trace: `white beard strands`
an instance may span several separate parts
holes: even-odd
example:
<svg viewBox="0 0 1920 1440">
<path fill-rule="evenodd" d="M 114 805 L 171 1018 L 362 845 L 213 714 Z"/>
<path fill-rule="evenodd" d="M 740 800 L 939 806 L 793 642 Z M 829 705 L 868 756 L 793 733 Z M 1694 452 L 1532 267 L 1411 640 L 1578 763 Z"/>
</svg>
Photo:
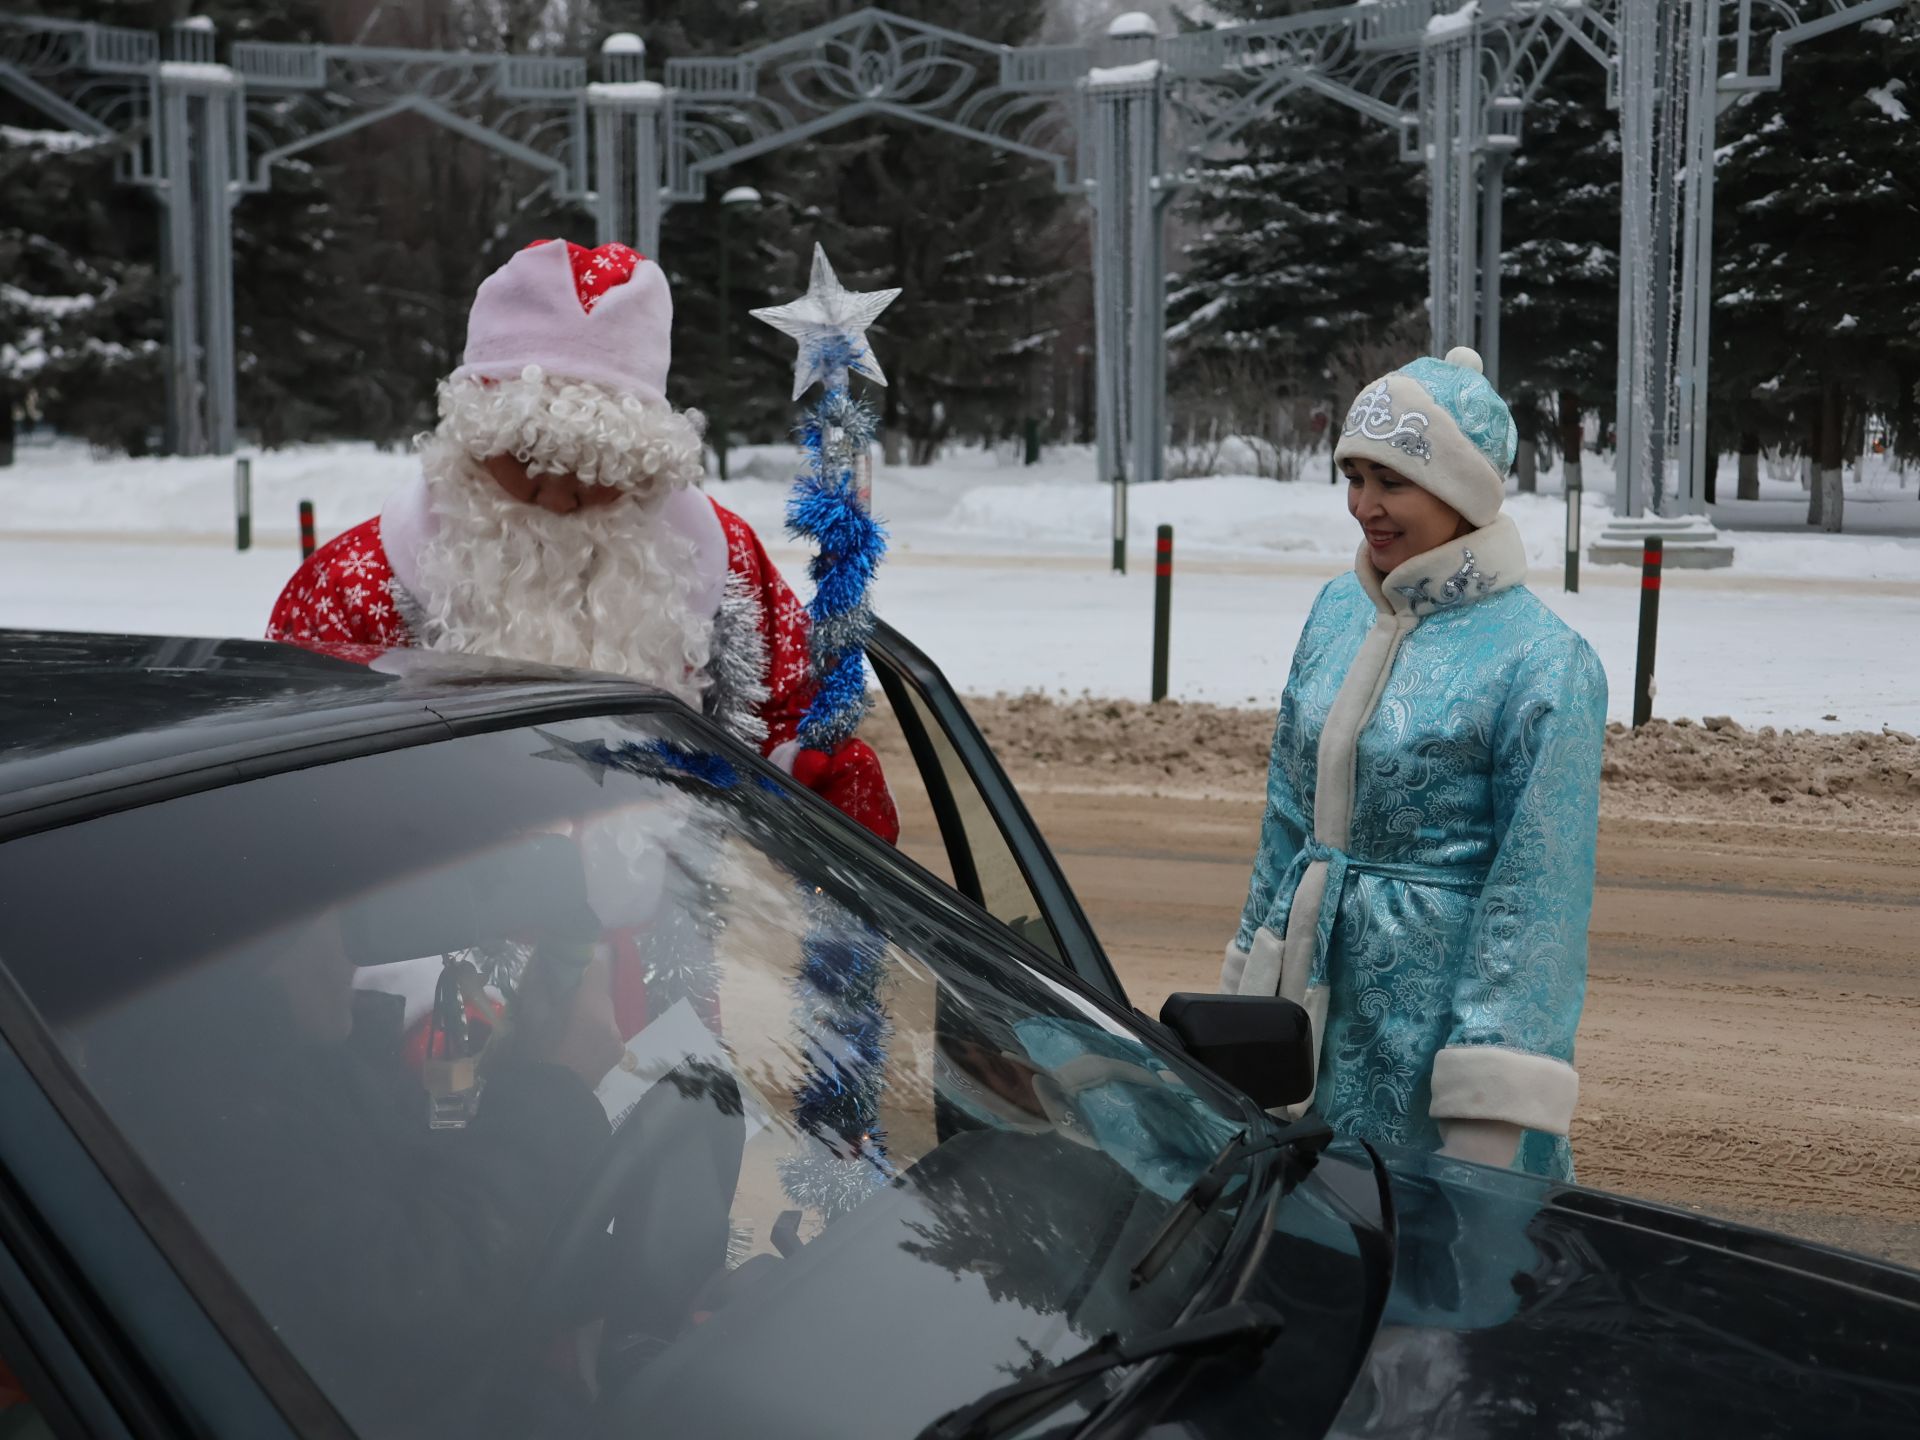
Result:
<svg viewBox="0 0 1920 1440">
<path fill-rule="evenodd" d="M 697 483 L 702 478 L 704 417 L 697 410 L 679 412 L 595 385 L 547 377 L 539 366 L 529 365 L 517 379 L 483 383 L 475 378 L 443 379 L 437 393 L 440 421 L 435 433 L 475 460 L 509 452 L 536 473 L 572 473 L 584 484 L 617 487 L 645 497 Z"/>
<path fill-rule="evenodd" d="M 604 507 L 556 515 L 506 495 L 443 425 L 421 441 L 422 461 L 435 523 L 419 558 L 419 598 L 428 622 L 424 643 L 435 649 L 622 674 L 649 683 L 699 708 L 707 687 L 714 617 L 699 614 L 689 599 L 696 567 L 694 542 L 656 518 L 666 489 L 644 489 Z"/>
</svg>

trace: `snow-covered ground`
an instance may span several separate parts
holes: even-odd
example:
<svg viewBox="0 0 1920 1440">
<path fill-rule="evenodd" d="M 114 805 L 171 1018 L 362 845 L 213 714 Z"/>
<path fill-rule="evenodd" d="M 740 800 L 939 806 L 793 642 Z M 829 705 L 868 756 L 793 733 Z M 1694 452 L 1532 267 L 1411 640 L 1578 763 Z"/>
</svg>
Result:
<svg viewBox="0 0 1920 1440">
<path fill-rule="evenodd" d="M 1132 490 L 1130 574 L 1109 573 L 1111 491 L 1093 482 L 1090 454 L 1067 447 L 1026 468 L 1005 453 L 957 450 L 930 467 L 881 470 L 874 505 L 891 526 L 895 546 L 876 592 L 879 611 L 911 635 L 969 692 L 1036 689 L 1145 698 L 1150 680 L 1153 527 L 1175 526 L 1177 553 L 1171 675 L 1176 696 L 1235 704 L 1273 705 L 1306 609 L 1319 585 L 1350 563 L 1355 539 L 1341 492 L 1318 477 L 1289 484 L 1244 477 L 1203 478 Z M 302 447 L 253 457 L 255 550 L 234 554 L 232 461 L 95 459 L 81 446 L 30 448 L 0 478 L 0 625 L 196 634 L 255 634 L 295 562 L 297 501 L 314 500 L 322 540 L 371 514 L 413 461 L 365 446 Z M 1920 730 L 1920 671 L 1903 646 L 1920 628 L 1920 479 L 1872 463 L 1847 486 L 1847 536 L 1809 535 L 1797 480 L 1767 477 L 1761 501 L 1720 505 L 1715 518 L 1738 534 L 1733 572 L 1669 574 L 1663 595 L 1657 711 L 1671 716 L 1729 714 L 1748 724 Z M 1596 644 L 1610 676 L 1616 718 L 1629 712 L 1639 593 L 1636 573 L 1584 565 L 1582 594 L 1561 591 L 1565 514 L 1557 473 L 1542 478 L 1543 494 L 1509 499 L 1531 555 L 1537 592 Z M 761 530 L 792 579 L 802 585 L 803 553 L 779 539 L 793 451 L 759 446 L 734 456 L 734 480 L 712 490 Z M 1603 461 L 1588 456 L 1585 525 L 1589 538 L 1605 523 L 1612 479 Z"/>
<path fill-rule="evenodd" d="M 1111 488 L 1093 483 L 1093 458 L 1088 447 L 1060 447 L 1029 468 L 1007 450 L 955 449 L 934 465 L 883 470 L 875 484 L 875 506 L 894 531 L 897 554 L 1109 556 L 1112 502 Z M 0 471 L 0 535 L 131 536 L 229 542 L 233 534 L 234 466 L 230 459 L 97 459 L 82 445 L 24 447 L 15 466 Z M 1907 477 L 1875 457 L 1859 476 L 1848 470 L 1845 535 L 1814 535 L 1805 526 L 1806 495 L 1794 478 L 1763 477 L 1761 501 L 1722 503 L 1713 512 L 1716 523 L 1737 532 L 1736 573 L 1745 576 L 1792 576 L 1920 582 L 1920 470 Z M 1325 483 L 1325 454 L 1308 459 L 1300 481 L 1285 484 L 1248 476 L 1220 476 L 1134 488 L 1130 493 L 1129 532 L 1149 546 L 1155 525 L 1172 524 L 1181 552 L 1222 560 L 1350 560 L 1354 531 L 1337 489 Z M 314 501 L 321 541 L 371 514 L 415 464 L 408 452 L 361 445 L 294 447 L 251 457 L 254 531 L 258 543 L 294 541 L 300 500 Z M 796 456 L 788 446 L 754 446 L 732 455 L 732 480 L 712 491 L 776 542 Z M 1507 506 L 1526 538 L 1532 563 L 1558 571 L 1564 551 L 1565 515 L 1561 471 L 1543 475 L 1539 495 L 1511 495 Z M 1584 533 L 1591 540 L 1609 514 L 1614 479 L 1606 456 L 1585 459 Z M 1726 457 L 1721 474 L 1732 489 L 1733 457 Z"/>
</svg>

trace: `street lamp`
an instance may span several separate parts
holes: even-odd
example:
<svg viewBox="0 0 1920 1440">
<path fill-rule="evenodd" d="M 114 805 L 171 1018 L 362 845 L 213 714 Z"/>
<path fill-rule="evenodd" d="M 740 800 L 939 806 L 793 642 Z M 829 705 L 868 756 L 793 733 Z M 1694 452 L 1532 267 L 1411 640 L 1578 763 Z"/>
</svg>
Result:
<svg viewBox="0 0 1920 1440">
<path fill-rule="evenodd" d="M 719 223 L 719 272 L 721 371 L 720 382 L 716 390 L 716 408 L 715 445 L 719 480 L 728 480 L 728 438 L 731 383 L 730 337 L 731 333 L 729 215 L 734 209 L 756 206 L 761 202 L 761 194 L 753 187 L 739 186 L 728 190 L 721 196 Z"/>
</svg>

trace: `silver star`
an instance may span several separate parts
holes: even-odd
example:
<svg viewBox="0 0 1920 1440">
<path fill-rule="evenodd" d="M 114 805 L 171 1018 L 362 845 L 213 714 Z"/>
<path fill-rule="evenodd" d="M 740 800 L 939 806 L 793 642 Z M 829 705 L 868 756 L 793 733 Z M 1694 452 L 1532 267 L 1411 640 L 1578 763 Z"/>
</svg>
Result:
<svg viewBox="0 0 1920 1440">
<path fill-rule="evenodd" d="M 590 744 L 565 739 L 535 726 L 534 733 L 551 744 L 551 749 L 534 753 L 532 757 L 559 761 L 580 770 L 594 780 L 596 786 L 604 787 L 607 766 L 589 755 Z"/>
<path fill-rule="evenodd" d="M 792 399 L 797 400 L 815 381 L 833 389 L 837 371 L 855 370 L 877 384 L 886 385 L 884 374 L 864 335 L 882 311 L 902 292 L 898 288 L 868 292 L 852 292 L 841 286 L 821 246 L 816 243 L 808 292 L 785 305 L 755 309 L 749 313 L 799 342 Z"/>
</svg>

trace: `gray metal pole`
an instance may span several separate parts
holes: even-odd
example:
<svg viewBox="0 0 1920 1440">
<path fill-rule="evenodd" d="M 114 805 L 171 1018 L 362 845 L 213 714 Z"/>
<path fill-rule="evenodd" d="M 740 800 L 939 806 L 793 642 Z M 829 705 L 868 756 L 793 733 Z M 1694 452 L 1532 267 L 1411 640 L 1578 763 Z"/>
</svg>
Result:
<svg viewBox="0 0 1920 1440">
<path fill-rule="evenodd" d="M 1452 259 L 1455 267 L 1454 306 L 1450 343 L 1467 343 L 1475 331 L 1476 273 L 1480 261 L 1477 231 L 1476 176 L 1481 109 L 1479 86 L 1479 42 L 1476 28 L 1471 37 L 1452 45 L 1455 71 L 1454 181 L 1453 196 L 1456 209 Z"/>
<path fill-rule="evenodd" d="M 1691 81 L 1687 120 L 1688 135 L 1687 286 L 1683 303 L 1680 360 L 1686 374 L 1680 418 L 1684 513 L 1705 514 L 1708 449 L 1710 342 L 1713 264 L 1713 207 L 1718 95 L 1719 8 L 1709 0 L 1695 0 Z"/>
<path fill-rule="evenodd" d="M 1095 99 L 1092 132 L 1094 187 L 1091 219 L 1095 333 L 1094 386 L 1097 477 L 1114 488 L 1112 531 L 1114 570 L 1124 571 L 1124 412 L 1118 380 L 1119 350 L 1123 343 L 1120 295 L 1124 282 L 1124 264 L 1122 112 L 1117 98 L 1102 94 Z"/>
<path fill-rule="evenodd" d="M 197 265 L 199 216 L 193 201 L 191 126 L 188 115 L 189 96 L 179 83 L 164 76 L 159 80 L 161 137 L 159 146 L 165 226 L 164 258 L 169 377 L 172 408 L 169 418 L 168 449 L 176 455 L 199 455 L 206 447 L 200 405 L 204 387 L 199 329 L 201 276 Z"/>
<path fill-rule="evenodd" d="M 1658 88 L 1651 151 L 1654 158 L 1652 218 L 1647 254 L 1651 299 L 1648 368 L 1641 385 L 1646 427 L 1644 437 L 1646 502 L 1659 515 L 1675 513 L 1674 497 L 1667 493 L 1666 466 L 1672 450 L 1672 393 L 1675 382 L 1676 268 L 1672 246 L 1682 197 L 1679 152 L 1684 137 L 1671 122 L 1683 102 L 1662 86 Z M 1687 44 L 1686 14 L 1691 0 L 1683 0 L 1680 7 L 1661 5 L 1656 30 L 1656 67 L 1669 68 L 1672 48 Z"/>
<path fill-rule="evenodd" d="M 1649 300 L 1648 256 L 1652 178 L 1651 136 L 1653 105 L 1654 32 L 1657 0 L 1619 0 L 1619 121 L 1622 161 L 1622 182 L 1615 446 L 1615 513 L 1636 518 L 1644 512 L 1646 491 L 1641 430 L 1651 417 L 1645 414 L 1644 363 L 1640 352 L 1646 340 L 1643 316 Z"/>
<path fill-rule="evenodd" d="M 1499 385 L 1502 261 L 1503 257 L 1502 224 L 1504 177 L 1508 156 L 1504 150 L 1489 149 L 1484 158 L 1482 189 L 1480 288 L 1481 305 L 1478 344 L 1483 363 L 1483 373 L 1497 392 Z"/>
<path fill-rule="evenodd" d="M 209 454 L 231 454 L 237 446 L 237 363 L 234 309 L 233 234 L 234 177 L 231 172 L 233 155 L 229 129 L 231 96 L 214 89 L 198 98 L 193 107 L 200 121 L 195 134 L 195 165 L 201 180 L 201 237 L 203 246 L 206 354 L 206 430 Z"/>
<path fill-rule="evenodd" d="M 628 243 L 628 237 L 621 233 L 621 218 L 626 211 L 621 194 L 625 172 L 621 159 L 623 129 L 620 123 L 620 112 L 612 102 L 594 96 L 590 101 L 594 151 L 596 244 Z"/>
<path fill-rule="evenodd" d="M 1126 571 L 1127 482 L 1158 478 L 1161 462 L 1163 411 L 1161 350 L 1164 346 L 1164 281 L 1161 258 L 1161 221 L 1155 188 L 1159 132 L 1159 77 L 1120 71 L 1090 82 L 1095 193 L 1094 263 L 1096 300 L 1096 344 L 1100 381 L 1098 389 L 1099 453 L 1102 477 L 1113 484 L 1113 569 Z M 1116 31 L 1111 38 L 1126 59 L 1152 59 L 1155 38 L 1149 33 Z"/>
<path fill-rule="evenodd" d="M 665 98 L 663 93 L 636 101 L 624 114 L 633 149 L 633 205 L 632 238 L 626 242 L 651 259 L 658 256 L 660 224 L 665 203 L 659 121 Z"/>
<path fill-rule="evenodd" d="M 730 422 L 729 403 L 731 380 L 731 312 L 728 213 L 731 207 L 723 201 L 718 206 L 718 238 L 720 334 L 720 373 L 714 396 L 714 420 L 713 433 L 719 481 L 728 481 L 728 430 Z"/>
<path fill-rule="evenodd" d="M 1130 125 L 1129 216 L 1132 226 L 1132 342 L 1128 356 L 1133 407 L 1131 479 L 1138 484 L 1161 479 L 1164 397 L 1159 388 L 1158 352 L 1164 345 L 1164 278 L 1161 253 L 1161 218 L 1157 197 L 1159 110 L 1157 81 L 1128 97 Z"/>
<path fill-rule="evenodd" d="M 1456 111 L 1452 96 L 1453 70 L 1441 48 L 1428 47 L 1421 56 L 1421 131 L 1428 174 L 1428 247 L 1430 348 L 1435 355 L 1443 355 L 1452 344 L 1453 286 L 1455 275 L 1451 249 L 1453 205 L 1450 191 L 1455 173 L 1450 160 Z"/>
</svg>

